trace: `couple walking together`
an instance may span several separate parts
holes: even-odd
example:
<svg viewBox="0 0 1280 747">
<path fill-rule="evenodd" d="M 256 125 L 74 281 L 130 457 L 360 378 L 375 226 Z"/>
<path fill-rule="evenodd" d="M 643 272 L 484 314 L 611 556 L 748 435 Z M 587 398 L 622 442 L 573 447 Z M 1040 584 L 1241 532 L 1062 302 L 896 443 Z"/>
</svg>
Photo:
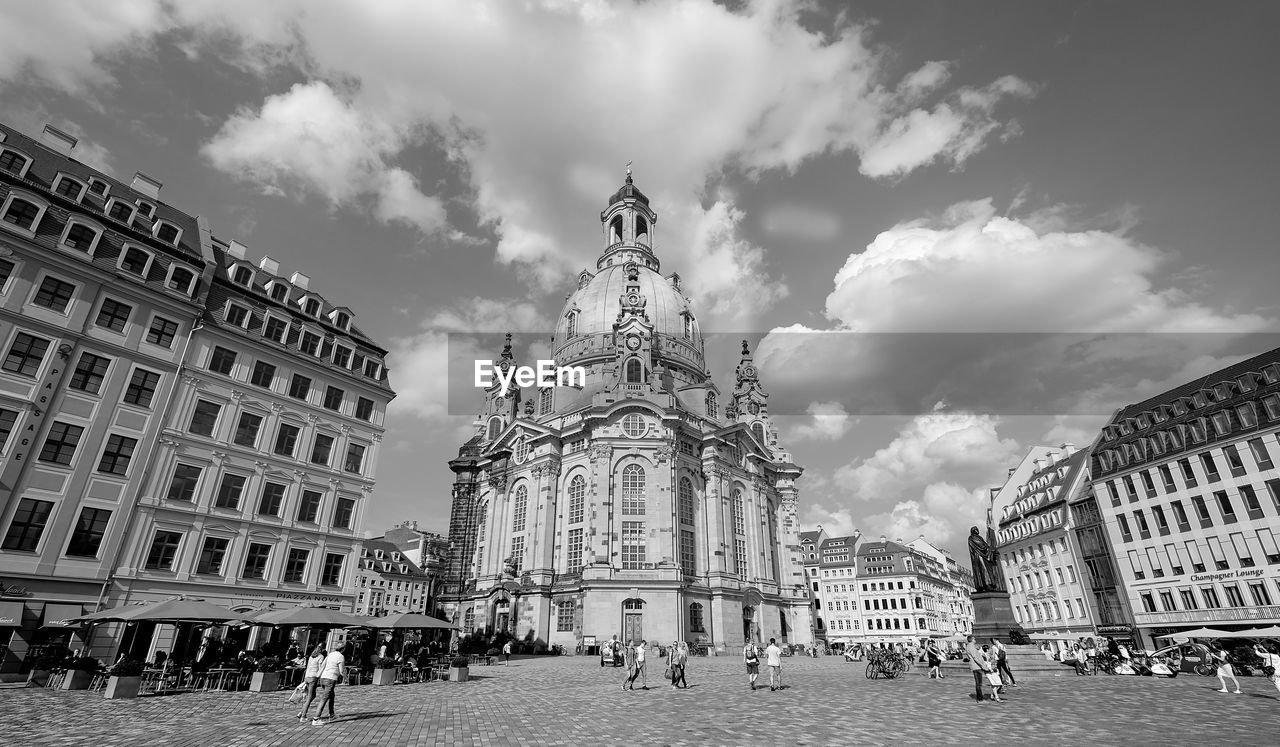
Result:
<svg viewBox="0 0 1280 747">
<path fill-rule="evenodd" d="M 776 644 L 776 640 L 771 637 L 769 645 L 763 651 L 769 671 L 770 679 L 770 690 L 775 691 L 782 687 L 781 668 L 781 650 Z M 757 646 L 749 640 L 744 648 L 744 659 L 747 669 L 749 685 L 752 690 L 757 689 L 755 684 L 759 671 L 759 661 L 761 653 Z"/>
<path fill-rule="evenodd" d="M 992 694 L 992 700 L 996 702 L 1004 702 L 1000 696 L 1005 684 L 1000 675 L 1006 676 L 1011 687 L 1017 685 L 1008 666 L 1006 653 L 1003 646 L 998 640 L 994 642 L 994 647 L 985 644 L 980 647 L 975 644 L 974 635 L 968 635 L 965 647 L 965 652 L 974 678 L 976 694 L 976 701 L 979 705 L 984 702 L 983 687 L 984 680 L 989 683 Z"/>
<path fill-rule="evenodd" d="M 310 721 L 312 725 L 326 725 L 334 719 L 334 689 L 338 681 L 342 679 L 345 667 L 345 642 L 327 653 L 323 644 L 316 645 L 308 658 L 303 683 L 299 692 L 305 694 L 306 700 L 304 707 L 296 716 L 301 724 L 307 721 L 311 705 L 318 697 L 320 702 L 315 719 Z M 328 718 L 323 716 L 327 704 L 328 710 Z"/>
<path fill-rule="evenodd" d="M 624 649 L 624 659 L 628 672 L 628 677 L 622 686 L 623 690 L 634 690 L 634 681 L 640 677 L 643 689 L 647 690 L 647 674 L 645 668 L 647 641 L 643 640 L 633 646 L 633 641 L 628 641 Z M 685 641 L 673 641 L 667 652 L 667 668 L 664 676 L 669 679 L 671 688 L 686 688 L 685 671 L 689 656 L 689 650 Z"/>
</svg>

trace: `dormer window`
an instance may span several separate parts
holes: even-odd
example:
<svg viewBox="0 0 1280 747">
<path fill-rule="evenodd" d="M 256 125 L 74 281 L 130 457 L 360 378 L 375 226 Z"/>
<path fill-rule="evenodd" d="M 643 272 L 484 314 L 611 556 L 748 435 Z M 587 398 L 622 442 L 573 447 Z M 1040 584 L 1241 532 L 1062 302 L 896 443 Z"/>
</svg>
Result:
<svg viewBox="0 0 1280 747">
<path fill-rule="evenodd" d="M 574 310 L 567 313 L 566 336 L 566 340 L 573 338 L 576 334 L 577 320 L 579 311 Z"/>
<path fill-rule="evenodd" d="M 682 314 L 683 326 L 683 335 L 685 339 L 691 339 L 693 336 L 694 321 L 692 316 L 686 312 L 687 313 Z"/>
<path fill-rule="evenodd" d="M 247 328 L 251 314 L 249 309 L 241 305 L 234 302 L 228 302 L 226 309 L 225 316 L 226 321 L 231 324 L 243 328 Z"/>
<path fill-rule="evenodd" d="M 346 330 L 350 327 L 351 317 L 347 312 L 335 310 L 331 315 L 331 320 L 335 326 L 339 327 L 341 329 Z"/>
<path fill-rule="evenodd" d="M 66 175 L 59 175 L 55 181 L 53 187 L 53 191 L 57 194 L 73 201 L 79 201 L 85 190 L 85 184 L 73 178 Z"/>
<path fill-rule="evenodd" d="M 308 331 L 304 331 L 301 338 L 300 348 L 303 352 L 316 357 L 319 353 L 321 338 L 319 335 Z"/>
<path fill-rule="evenodd" d="M 182 233 L 181 230 L 172 224 L 165 221 L 157 221 L 153 227 L 153 235 L 159 240 L 170 245 L 176 246 Z"/>
<path fill-rule="evenodd" d="M 375 550 L 375 555 L 378 560 L 381 560 L 383 557 L 383 550 L 379 549 Z"/>
<path fill-rule="evenodd" d="M 718 406 L 716 396 L 714 392 L 707 392 L 705 399 L 705 409 L 707 417 L 718 418 Z"/>
<path fill-rule="evenodd" d="M 232 270 L 232 281 L 236 284 L 251 288 L 254 275 L 252 270 L 242 265 L 237 265 Z"/>
<path fill-rule="evenodd" d="M 107 213 L 108 217 L 126 224 L 130 224 L 135 212 L 135 208 L 124 200 L 117 198 L 113 198 L 108 202 L 107 209 Z"/>
<path fill-rule="evenodd" d="M 285 320 L 270 315 L 267 319 L 263 329 L 263 336 L 273 341 L 281 344 L 285 343 L 287 332 L 288 334 L 289 323 Z"/>
<path fill-rule="evenodd" d="M 174 265 L 170 267 L 169 275 L 166 280 L 166 288 L 190 296 L 192 292 L 192 288 L 196 277 L 194 272 L 184 267 Z"/>
<path fill-rule="evenodd" d="M 333 363 L 338 366 L 349 369 L 353 352 L 353 349 L 340 345 L 335 345 L 333 355 Z"/>
<path fill-rule="evenodd" d="M 79 219 L 71 219 L 68 223 L 59 243 L 65 247 L 92 255 L 104 230 Z"/>
<path fill-rule="evenodd" d="M 152 254 L 136 246 L 126 245 L 119 259 L 119 268 L 124 271 L 145 278 L 149 270 L 153 258 Z"/>
<path fill-rule="evenodd" d="M 152 203 L 139 199 L 136 204 L 137 206 L 136 214 L 149 219 L 153 217 L 155 213 L 156 206 Z"/>
<path fill-rule="evenodd" d="M 364 375 L 369 378 L 377 380 L 380 380 L 381 366 L 379 362 L 371 359 L 367 359 L 364 364 Z"/>
<path fill-rule="evenodd" d="M 1262 370 L 1263 379 L 1268 385 L 1280 382 L 1280 364 L 1270 364 Z"/>
<path fill-rule="evenodd" d="M 279 302 L 286 302 L 288 295 L 288 286 L 279 281 L 272 281 L 269 285 L 269 294 L 272 299 Z"/>
<path fill-rule="evenodd" d="M 88 193 L 101 198 L 107 194 L 109 187 L 106 181 L 96 178 L 90 178 L 88 185 Z"/>
<path fill-rule="evenodd" d="M 321 310 L 321 305 L 320 301 L 314 298 L 307 298 L 303 303 L 303 310 L 305 314 L 315 317 L 319 317 Z"/>
<path fill-rule="evenodd" d="M 31 163 L 31 159 L 20 153 L 14 150 L 8 149 L 0 149 L 0 170 L 7 172 L 22 179 Z"/>
<path fill-rule="evenodd" d="M 400 560 L 400 552 L 396 551 L 392 553 L 392 560 L 398 563 Z"/>
<path fill-rule="evenodd" d="M 34 232 L 40 221 L 47 207 L 43 202 L 11 192 L 5 202 L 3 210 L 0 214 L 0 220 L 29 237 L 34 237 Z"/>
</svg>

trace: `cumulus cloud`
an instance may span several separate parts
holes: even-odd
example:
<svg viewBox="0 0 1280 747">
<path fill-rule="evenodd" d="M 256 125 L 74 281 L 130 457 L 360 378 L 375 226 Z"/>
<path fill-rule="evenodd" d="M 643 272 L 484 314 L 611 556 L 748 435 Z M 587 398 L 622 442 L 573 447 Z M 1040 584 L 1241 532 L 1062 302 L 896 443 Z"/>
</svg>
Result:
<svg viewBox="0 0 1280 747">
<path fill-rule="evenodd" d="M 323 196 L 334 208 L 358 206 L 361 199 L 371 199 L 374 216 L 385 223 L 402 222 L 429 234 L 446 226 L 445 210 L 439 198 L 422 194 L 413 175 L 389 162 L 411 137 L 408 132 L 344 100 L 325 82 L 294 85 L 288 92 L 267 98 L 259 110 L 240 109 L 201 150 L 217 168 L 257 184 L 267 193 L 281 194 L 294 187 Z"/>
<path fill-rule="evenodd" d="M 909 542 L 922 535 L 934 544 L 953 549 L 958 558 L 967 556 L 962 545 L 970 526 L 985 527 L 989 500 L 987 488 L 968 489 L 950 482 L 937 482 L 924 487 L 921 498 L 897 502 L 890 511 L 868 515 L 863 521 L 863 533 L 868 536 L 885 536 L 889 539 Z"/>
<path fill-rule="evenodd" d="M 637 179 L 663 218 L 655 237 L 668 268 L 691 278 L 691 289 L 705 294 L 704 323 L 743 324 L 736 300 L 748 297 L 759 311 L 787 293 L 758 246 L 743 240 L 740 208 L 729 198 L 705 194 L 727 172 L 794 170 L 811 157 L 851 152 L 869 177 L 896 177 L 931 163 L 961 165 L 988 142 L 1015 131 L 998 106 L 1030 95 L 1032 85 L 1006 75 L 985 86 L 945 89 L 952 64 L 929 60 L 896 81 L 886 76 L 888 51 L 869 41 L 869 28 L 842 22 L 815 30 L 800 19 L 806 4 L 779 0 L 728 5 L 707 0 L 662 0 L 647 3 L 547 2 L 386 3 L 225 0 L 131 4 L 125 20 L 98 19 L 119 10 L 50 12 L 31 6 L 29 23 L 8 25 L 13 40 L 44 39 L 44 44 L 0 44 L 0 77 L 36 68 L 50 84 L 69 90 L 112 83 L 98 59 L 170 32 L 189 56 L 214 58 L 256 73 L 277 69 L 308 81 L 231 115 L 205 150 L 216 165 L 277 191 L 309 190 L 342 207 L 368 200 L 373 216 L 434 233 L 446 220 L 438 200 L 419 188 L 405 164 L 411 147 L 440 147 L 470 181 L 470 208 L 496 238 L 497 261 L 520 266 L 521 276 L 542 290 L 561 287 L 565 276 L 592 260 L 599 250 L 598 232 L 589 217 L 621 180 L 621 164 L 634 159 Z"/>
<path fill-rule="evenodd" d="M 798 440 L 837 440 L 843 437 L 854 423 L 840 402 L 812 402 L 808 408 L 808 413 L 811 417 L 811 422 L 800 424 L 793 428 L 789 437 Z"/>
<path fill-rule="evenodd" d="M 474 388 L 473 361 L 483 359 L 495 359 L 502 350 L 501 332 L 543 332 L 550 328 L 550 322 L 529 300 L 474 297 L 451 307 L 436 309 L 425 314 L 415 335 L 392 339 L 387 363 L 395 373 L 397 396 L 389 407 L 398 415 L 410 416 L 433 423 L 459 423 L 458 414 L 466 408 L 450 405 L 464 402 L 468 406 L 478 406 L 481 400 Z M 464 424 L 470 419 L 462 415 Z"/>
<path fill-rule="evenodd" d="M 913 489 L 921 488 L 936 477 L 948 476 L 955 480 L 962 475 L 973 477 L 990 475 L 999 469 L 992 466 L 1002 464 L 1017 455 L 1020 446 L 1012 439 L 1002 438 L 997 434 L 998 418 L 988 415 L 957 411 L 939 411 L 916 416 L 907 423 L 890 443 L 867 458 L 856 460 L 835 471 L 835 483 L 845 485 L 851 498 L 866 501 L 882 500 L 910 494 Z"/>
<path fill-rule="evenodd" d="M 816 530 L 819 525 L 830 536 L 846 536 L 850 534 L 856 529 L 864 531 L 847 508 L 836 508 L 832 509 L 823 504 L 817 503 L 807 504 L 801 523 L 805 530 Z"/>
</svg>

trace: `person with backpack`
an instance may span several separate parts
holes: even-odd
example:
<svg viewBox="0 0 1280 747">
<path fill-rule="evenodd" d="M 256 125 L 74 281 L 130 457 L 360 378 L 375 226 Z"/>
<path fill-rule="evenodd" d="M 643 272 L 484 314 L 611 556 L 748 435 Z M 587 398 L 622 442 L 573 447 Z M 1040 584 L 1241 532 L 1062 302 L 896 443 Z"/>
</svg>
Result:
<svg viewBox="0 0 1280 747">
<path fill-rule="evenodd" d="M 759 673 L 759 651 L 753 642 L 748 640 L 744 648 L 743 653 L 747 671 L 750 689 L 754 691 L 756 688 L 755 683 Z"/>
<path fill-rule="evenodd" d="M 1007 652 L 1004 645 L 999 640 L 993 639 L 997 663 L 997 673 L 1001 675 L 1002 679 L 1006 679 L 1012 688 L 1018 686 L 1007 662 Z"/>
<path fill-rule="evenodd" d="M 1275 644 L 1265 644 L 1259 643 L 1254 645 L 1254 651 L 1262 661 L 1262 672 L 1277 689 L 1280 694 L 1280 648 Z"/>
</svg>

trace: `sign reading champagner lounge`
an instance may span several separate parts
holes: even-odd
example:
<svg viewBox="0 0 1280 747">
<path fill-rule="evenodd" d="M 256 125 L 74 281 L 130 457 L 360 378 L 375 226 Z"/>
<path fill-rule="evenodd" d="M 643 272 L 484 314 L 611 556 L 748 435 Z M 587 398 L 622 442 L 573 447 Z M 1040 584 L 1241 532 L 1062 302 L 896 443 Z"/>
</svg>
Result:
<svg viewBox="0 0 1280 747">
<path fill-rule="evenodd" d="M 1193 582 L 1216 581 L 1224 581 L 1240 579 L 1261 578 L 1264 574 L 1264 569 L 1243 569 L 1239 570 L 1192 575 L 1190 579 Z"/>
</svg>

